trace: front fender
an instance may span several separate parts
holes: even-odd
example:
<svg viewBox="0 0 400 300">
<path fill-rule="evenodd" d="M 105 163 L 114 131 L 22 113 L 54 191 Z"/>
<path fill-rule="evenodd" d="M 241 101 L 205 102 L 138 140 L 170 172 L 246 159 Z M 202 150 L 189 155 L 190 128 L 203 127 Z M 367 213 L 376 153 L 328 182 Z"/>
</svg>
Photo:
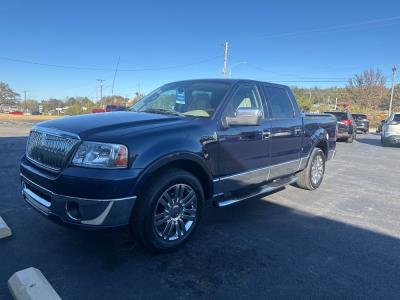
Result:
<svg viewBox="0 0 400 300">
<path fill-rule="evenodd" d="M 174 152 L 168 153 L 164 155 L 153 160 L 141 173 L 139 177 L 135 186 L 134 193 L 135 195 L 139 195 L 141 191 L 150 178 L 160 170 L 164 168 L 169 166 L 174 167 L 179 167 L 185 169 L 195 168 L 194 176 L 201 174 L 201 179 L 205 179 L 205 182 L 202 184 L 206 184 L 206 188 L 209 193 L 211 193 L 213 188 L 212 183 L 212 173 L 204 158 L 198 154 L 190 152 L 181 151 L 179 152 Z"/>
</svg>

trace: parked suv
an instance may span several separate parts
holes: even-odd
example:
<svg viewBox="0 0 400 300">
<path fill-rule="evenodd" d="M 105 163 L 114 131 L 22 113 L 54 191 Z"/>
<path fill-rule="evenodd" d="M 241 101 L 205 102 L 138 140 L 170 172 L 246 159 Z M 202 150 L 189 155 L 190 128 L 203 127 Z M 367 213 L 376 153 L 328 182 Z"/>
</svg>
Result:
<svg viewBox="0 0 400 300">
<path fill-rule="evenodd" d="M 142 99 L 125 112 L 90 114 L 47 121 L 36 125 L 30 133 L 26 153 L 21 162 L 22 195 L 27 202 L 44 215 L 62 222 L 85 228 L 111 228 L 129 226 L 141 242 L 153 250 L 161 252 L 171 251 L 186 242 L 195 230 L 202 214 L 202 209 L 208 201 L 221 208 L 255 196 L 262 195 L 293 183 L 304 189 L 313 190 L 319 187 L 323 179 L 326 161 L 334 157 L 336 142 L 336 119 L 330 115 L 321 114 L 305 115 L 301 113 L 293 94 L 287 86 L 248 80 L 219 80 L 181 81 L 162 86 Z"/>
<path fill-rule="evenodd" d="M 338 122 L 338 133 L 337 138 L 340 139 L 345 139 L 348 143 L 352 143 L 356 138 L 357 126 L 353 117 L 351 113 L 346 111 L 345 112 L 337 111 L 333 111 L 331 112 L 327 112 L 325 113 L 331 114 L 335 116 Z"/>
<path fill-rule="evenodd" d="M 367 115 L 363 114 L 356 114 L 352 113 L 353 119 L 355 120 L 357 128 L 357 132 L 358 131 L 365 133 L 368 133 L 369 131 L 369 121 Z"/>
<path fill-rule="evenodd" d="M 400 113 L 392 113 L 390 117 L 385 122 L 382 127 L 381 137 L 381 141 L 384 146 L 389 145 L 400 144 Z"/>
</svg>

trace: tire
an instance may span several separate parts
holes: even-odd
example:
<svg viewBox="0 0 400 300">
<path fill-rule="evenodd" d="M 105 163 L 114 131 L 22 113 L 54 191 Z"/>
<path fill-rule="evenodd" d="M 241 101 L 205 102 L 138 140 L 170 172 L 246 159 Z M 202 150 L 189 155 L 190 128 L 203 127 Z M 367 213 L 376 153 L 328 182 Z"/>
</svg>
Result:
<svg viewBox="0 0 400 300">
<path fill-rule="evenodd" d="M 326 158 L 323 151 L 318 148 L 314 148 L 312 152 L 309 160 L 305 169 L 298 173 L 298 177 L 297 186 L 303 189 L 310 190 L 315 190 L 321 185 L 323 178 L 325 170 L 325 166 Z M 313 178 L 314 171 L 316 170 L 312 168 L 320 168 L 314 164 L 317 164 L 317 160 L 322 164 L 320 171 L 321 172 L 320 176 L 316 182 Z"/>
<path fill-rule="evenodd" d="M 346 142 L 349 143 L 353 143 L 353 142 L 356 138 L 356 134 L 353 133 L 349 138 L 347 138 Z"/>
<path fill-rule="evenodd" d="M 131 219 L 131 229 L 136 238 L 147 248 L 158 253 L 165 253 L 173 251 L 180 247 L 187 242 L 194 232 L 200 220 L 204 203 L 204 194 L 202 186 L 197 178 L 190 173 L 179 169 L 170 169 L 154 176 L 150 179 L 151 183 L 147 184 L 139 197 Z"/>
</svg>

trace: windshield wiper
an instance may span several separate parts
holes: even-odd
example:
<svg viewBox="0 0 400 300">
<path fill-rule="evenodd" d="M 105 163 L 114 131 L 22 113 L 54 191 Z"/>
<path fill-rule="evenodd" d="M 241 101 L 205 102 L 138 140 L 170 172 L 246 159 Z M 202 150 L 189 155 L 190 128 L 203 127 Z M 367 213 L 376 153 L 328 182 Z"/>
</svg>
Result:
<svg viewBox="0 0 400 300">
<path fill-rule="evenodd" d="M 156 113 L 165 114 L 169 114 L 181 116 L 185 117 L 185 115 L 179 112 L 172 110 L 165 109 L 159 108 L 149 108 L 141 111 L 142 112 Z"/>
</svg>

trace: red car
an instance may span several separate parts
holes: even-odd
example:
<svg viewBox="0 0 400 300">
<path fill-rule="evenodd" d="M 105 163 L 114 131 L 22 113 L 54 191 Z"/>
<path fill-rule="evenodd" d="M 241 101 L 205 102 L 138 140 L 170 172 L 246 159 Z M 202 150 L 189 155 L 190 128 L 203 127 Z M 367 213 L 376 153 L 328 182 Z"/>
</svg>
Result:
<svg viewBox="0 0 400 300">
<path fill-rule="evenodd" d="M 92 113 L 101 113 L 106 112 L 106 110 L 102 108 L 93 108 L 92 111 Z"/>
<path fill-rule="evenodd" d="M 11 111 L 13 112 L 9 112 L 9 114 L 14 115 L 23 115 L 23 112 L 21 111 Z"/>
</svg>

